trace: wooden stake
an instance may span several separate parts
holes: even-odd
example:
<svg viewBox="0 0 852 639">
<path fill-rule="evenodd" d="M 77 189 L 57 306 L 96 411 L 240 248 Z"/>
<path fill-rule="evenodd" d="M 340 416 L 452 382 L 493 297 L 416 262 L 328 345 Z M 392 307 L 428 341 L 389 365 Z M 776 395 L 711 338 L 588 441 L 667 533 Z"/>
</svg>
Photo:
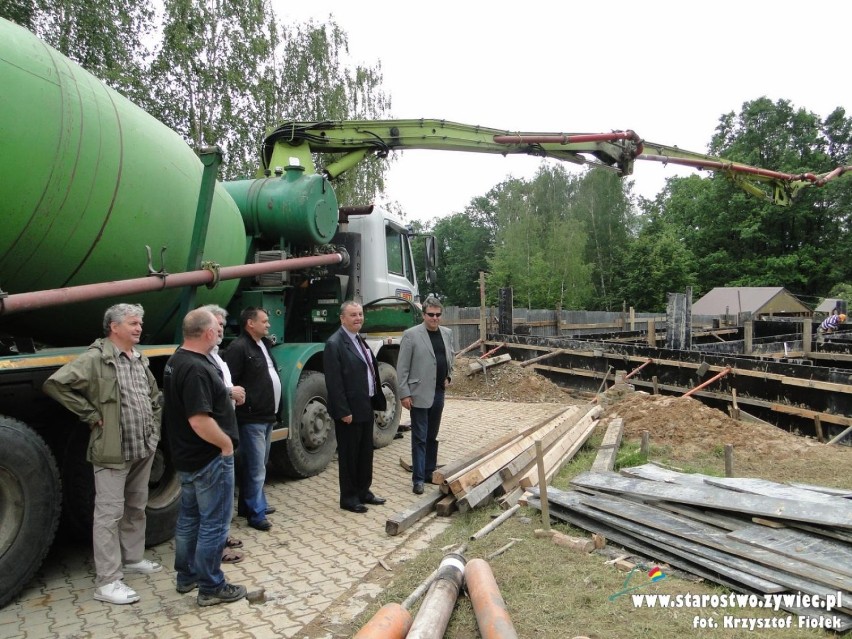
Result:
<svg viewBox="0 0 852 639">
<path fill-rule="evenodd" d="M 542 447 L 541 440 L 535 442 L 536 457 L 539 479 L 539 489 L 542 518 L 542 523 L 544 530 L 549 531 L 550 527 L 549 507 L 547 495 L 547 486 L 545 476 L 545 471 Z"/>
<path fill-rule="evenodd" d="M 642 430 L 641 435 L 640 454 L 647 459 L 650 453 L 650 435 L 648 430 Z"/>
<path fill-rule="evenodd" d="M 825 440 L 821 424 L 821 419 L 819 415 L 814 415 L 814 421 L 815 431 L 817 438 L 820 443 L 824 443 Z"/>
<path fill-rule="evenodd" d="M 732 388 L 731 393 L 732 391 L 732 413 L 731 415 L 733 419 L 738 420 L 740 419 L 740 413 L 737 401 L 737 393 L 736 388 Z"/>
<path fill-rule="evenodd" d="M 725 470 L 725 477 L 733 477 L 733 444 L 726 444 L 724 448 Z"/>
<path fill-rule="evenodd" d="M 659 395 L 659 387 L 658 380 L 657 376 L 652 376 L 653 394 L 654 395 Z"/>
</svg>

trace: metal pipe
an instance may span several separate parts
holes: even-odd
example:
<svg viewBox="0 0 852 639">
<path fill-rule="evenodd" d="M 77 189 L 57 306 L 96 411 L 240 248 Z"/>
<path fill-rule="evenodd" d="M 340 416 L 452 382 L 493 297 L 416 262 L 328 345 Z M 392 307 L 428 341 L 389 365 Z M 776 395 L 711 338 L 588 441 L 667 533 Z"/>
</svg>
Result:
<svg viewBox="0 0 852 639">
<path fill-rule="evenodd" d="M 342 252 L 323 255 L 208 269 L 174 274 L 150 276 L 132 279 L 16 294 L 0 299 L 0 315 L 8 315 L 14 313 L 117 296 L 127 296 L 141 293 L 158 291 L 163 289 L 214 284 L 220 280 L 240 279 L 267 273 L 296 270 L 318 266 L 342 263 L 348 260 L 348 255 Z"/>
<path fill-rule="evenodd" d="M 385 605 L 354 635 L 353 639 L 405 639 L 413 621 L 410 614 L 402 605 L 395 603 L 390 603 Z"/>
<path fill-rule="evenodd" d="M 520 509 L 520 504 L 516 504 L 496 518 L 491 522 L 470 536 L 470 540 L 476 540 L 483 537 L 495 529 L 512 516 Z"/>
<path fill-rule="evenodd" d="M 482 639 L 517 639 L 518 635 L 514 627 L 490 566 L 485 560 L 477 558 L 471 560 L 466 567 L 465 578 L 465 586 L 473 607 L 479 630 Z"/>
<path fill-rule="evenodd" d="M 634 375 L 653 362 L 653 359 L 649 358 L 648 360 L 630 372 L 626 375 L 625 375 L 623 379 L 628 379 Z"/>
<path fill-rule="evenodd" d="M 723 377 L 732 371 L 732 367 L 727 367 L 716 375 L 685 393 L 682 397 L 688 397 Z"/>
<path fill-rule="evenodd" d="M 464 579 L 465 566 L 466 560 L 462 555 L 451 553 L 444 557 L 439 567 L 439 573 L 429 590 L 420 607 L 406 639 L 439 639 L 443 638 Z"/>
</svg>

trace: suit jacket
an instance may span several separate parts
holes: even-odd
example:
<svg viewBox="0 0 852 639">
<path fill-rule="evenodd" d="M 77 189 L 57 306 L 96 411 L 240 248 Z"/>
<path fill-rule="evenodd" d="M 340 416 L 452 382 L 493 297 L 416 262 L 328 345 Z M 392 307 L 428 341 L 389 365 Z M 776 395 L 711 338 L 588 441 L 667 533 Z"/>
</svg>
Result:
<svg viewBox="0 0 852 639">
<path fill-rule="evenodd" d="M 425 323 L 408 329 L 404 333 L 401 341 L 397 367 L 400 398 L 411 397 L 413 406 L 417 408 L 429 408 L 433 405 L 436 386 L 437 362 Z M 451 330 L 445 327 L 439 326 L 445 347 L 448 366 L 448 378 L 452 375 L 454 356 Z"/>
<path fill-rule="evenodd" d="M 376 394 L 371 399 L 368 389 L 368 374 L 364 361 L 355 350 L 357 348 L 341 326 L 327 341 L 323 354 L 325 380 L 328 394 L 328 409 L 332 419 L 339 420 L 348 415 L 352 415 L 355 422 L 373 422 L 374 418 L 373 410 L 386 410 L 386 401 L 382 390 L 378 364 L 372 352 L 367 347 L 376 380 Z"/>
</svg>

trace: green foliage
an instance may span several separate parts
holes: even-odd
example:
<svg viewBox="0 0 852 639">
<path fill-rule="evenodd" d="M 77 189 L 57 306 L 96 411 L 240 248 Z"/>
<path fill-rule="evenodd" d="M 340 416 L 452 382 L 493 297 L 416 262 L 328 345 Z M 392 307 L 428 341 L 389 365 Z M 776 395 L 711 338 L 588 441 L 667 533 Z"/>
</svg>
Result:
<svg viewBox="0 0 852 639">
<path fill-rule="evenodd" d="M 747 195 L 719 173 L 710 178 L 672 178 L 655 202 L 663 218 L 673 226 L 675 236 L 682 238 L 686 248 L 694 257 L 699 289 L 706 291 L 715 286 L 783 286 L 801 295 L 812 296 L 823 295 L 836 283 L 850 278 L 850 267 L 836 256 L 848 254 L 850 247 L 850 204 L 852 200 L 852 180 L 835 181 L 826 187 L 803 189 L 791 207 L 779 207 Z M 818 116 L 803 109 L 796 109 L 787 101 L 772 102 L 764 97 L 744 104 L 740 114 L 728 113 L 721 118 L 710 147 L 711 153 L 733 160 L 793 174 L 827 172 L 837 165 L 849 163 L 852 126 L 843 109 L 836 109 L 823 123 Z"/>
</svg>

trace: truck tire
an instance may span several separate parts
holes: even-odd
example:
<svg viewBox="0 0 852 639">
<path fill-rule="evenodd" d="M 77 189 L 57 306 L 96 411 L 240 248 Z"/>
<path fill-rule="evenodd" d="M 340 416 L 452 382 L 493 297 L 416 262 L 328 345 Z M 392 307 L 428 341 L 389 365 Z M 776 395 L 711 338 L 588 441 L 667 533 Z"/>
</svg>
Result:
<svg viewBox="0 0 852 639">
<path fill-rule="evenodd" d="M 28 583 L 40 567 L 52 544 L 60 518 L 61 506 L 61 483 L 59 473 L 53 454 L 40 436 L 23 422 L 0 415 L 0 609 L 13 599 Z"/>
<path fill-rule="evenodd" d="M 65 451 L 62 467 L 62 481 L 66 488 L 62 516 L 62 528 L 64 533 L 81 542 L 91 543 L 95 494 L 93 470 L 92 464 L 86 460 L 89 435 L 87 427 L 81 427 L 71 436 Z M 146 512 L 146 528 L 145 543 L 147 548 L 173 539 L 180 502 L 180 485 L 165 439 L 161 439 L 154 457 L 149 482 L 149 494 Z"/>
<path fill-rule="evenodd" d="M 324 374 L 313 371 L 307 371 L 302 374 L 296 390 L 293 413 L 294 419 L 290 426 L 289 439 L 273 444 L 270 454 L 270 465 L 277 471 L 294 478 L 304 478 L 319 474 L 326 468 L 332 459 L 336 449 L 336 441 L 334 423 L 328 412 L 327 406 L 328 402 Z"/>
<path fill-rule="evenodd" d="M 401 414 L 401 408 L 396 370 L 389 364 L 381 362 L 379 368 L 381 387 L 386 399 L 387 407 L 385 411 L 375 413 L 375 417 L 373 433 L 373 442 L 374 448 L 381 448 L 387 446 L 393 441 L 399 426 Z"/>
</svg>

